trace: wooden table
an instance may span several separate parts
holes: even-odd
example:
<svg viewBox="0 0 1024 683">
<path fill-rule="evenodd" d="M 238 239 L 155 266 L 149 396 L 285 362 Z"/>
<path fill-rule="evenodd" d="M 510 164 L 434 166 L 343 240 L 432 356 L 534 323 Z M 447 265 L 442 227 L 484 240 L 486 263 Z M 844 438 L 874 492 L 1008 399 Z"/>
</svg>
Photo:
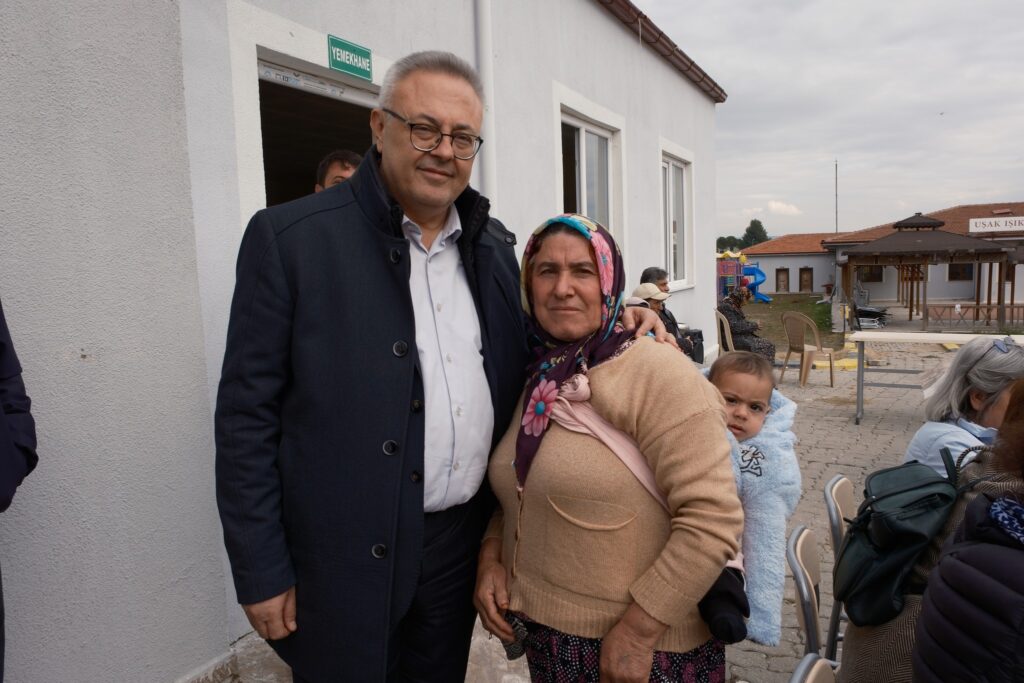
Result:
<svg viewBox="0 0 1024 683">
<path fill-rule="evenodd" d="M 990 334 L 970 334 L 966 333 L 891 331 L 879 330 L 864 330 L 855 332 L 848 338 L 857 344 L 857 384 L 855 424 L 859 425 L 863 416 L 864 386 L 878 387 L 903 388 L 913 385 L 890 383 L 876 383 L 864 381 L 865 372 L 873 372 L 903 374 L 919 374 L 920 370 L 889 368 L 865 368 L 865 343 L 874 342 L 914 344 L 938 344 L 949 343 L 964 344 L 978 337 L 989 338 L 1004 338 L 1008 335 Z M 1024 344 L 1024 335 L 1013 335 L 1012 338 L 1019 344 Z"/>
</svg>

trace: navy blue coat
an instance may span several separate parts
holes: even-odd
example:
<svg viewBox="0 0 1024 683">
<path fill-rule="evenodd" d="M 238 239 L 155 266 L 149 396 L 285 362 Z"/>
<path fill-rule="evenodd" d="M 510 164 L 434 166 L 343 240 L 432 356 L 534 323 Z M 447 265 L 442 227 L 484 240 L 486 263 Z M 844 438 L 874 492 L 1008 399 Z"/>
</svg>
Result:
<svg viewBox="0 0 1024 683">
<path fill-rule="evenodd" d="M 964 520 L 954 536 L 947 542 L 939 562 L 929 575 L 920 617 L 917 622 L 913 663 L 914 683 L 1024 682 L 1024 544 L 1003 532 L 988 514 L 993 498 L 983 494 L 975 498 L 966 508 Z"/>
<path fill-rule="evenodd" d="M 422 484 L 424 431 L 423 396 L 409 284 L 409 246 L 400 229 L 402 212 L 380 183 L 377 154 L 371 150 L 353 178 L 334 188 L 256 213 L 241 242 L 216 417 L 217 498 L 237 594 L 242 605 L 265 600 L 296 584 L 298 631 L 272 645 L 304 677 L 320 680 L 385 680 L 389 630 L 407 610 L 415 590 L 422 546 L 423 512 Z M 495 441 L 504 433 L 523 385 L 526 347 L 513 235 L 488 216 L 489 201 L 469 188 L 455 202 L 464 230 L 458 245 L 482 325 L 484 365 L 494 409 Z"/>
<path fill-rule="evenodd" d="M 35 425 L 30 411 L 31 403 L 22 380 L 22 369 L 16 355 L 3 312 L 0 305 L 0 511 L 6 510 L 10 505 L 16 490 L 26 475 L 33 470 L 37 463 Z"/>
</svg>

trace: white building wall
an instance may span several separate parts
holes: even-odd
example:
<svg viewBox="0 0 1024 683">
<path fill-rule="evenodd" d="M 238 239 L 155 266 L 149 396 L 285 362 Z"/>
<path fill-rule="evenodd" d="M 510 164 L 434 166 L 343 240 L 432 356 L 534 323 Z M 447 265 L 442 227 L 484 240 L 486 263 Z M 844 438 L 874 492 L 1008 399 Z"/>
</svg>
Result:
<svg viewBox="0 0 1024 683">
<path fill-rule="evenodd" d="M 0 143 L 5 161 L 0 166 L 0 294 L 22 363 L 37 422 L 40 462 L 0 520 L 6 623 L 6 680 L 21 683 L 171 681 L 224 653 L 226 642 L 223 566 L 213 487 L 213 443 L 198 284 L 182 80 L 178 9 L 174 3 L 92 3 L 77 10 L 66 1 L 0 2 L 3 95 L 0 99 Z"/>
<path fill-rule="evenodd" d="M 239 241 L 249 216 L 265 204 L 256 61 L 258 56 L 325 75 L 328 32 L 373 49 L 374 83 L 345 82 L 353 102 L 371 104 L 387 66 L 410 51 L 441 47 L 478 63 L 477 2 L 457 0 L 421 4 L 386 1 L 362 4 L 273 0 L 181 0 L 177 3 L 110 3 L 77 10 L 63 2 L 0 3 L 6 86 L 0 102 L 0 141 L 9 162 L 0 166 L 5 199 L 0 209 L 0 292 L 25 371 L 39 427 L 41 462 L 0 522 L 7 617 L 7 675 L 10 681 L 181 681 L 226 654 L 230 642 L 248 630 L 228 579 L 214 497 L 212 417 Z M 561 211 L 558 110 L 564 104 L 607 115 L 619 128 L 615 231 L 624 248 L 630 285 L 645 266 L 666 264 L 661 226 L 660 160 L 667 148 L 691 165 L 688 217 L 693 230 L 691 274 L 670 301 L 678 319 L 711 332 L 714 301 L 714 104 L 603 9 L 589 0 L 492 2 L 493 130 L 483 132 L 496 174 L 483 189 L 496 198 L 496 213 L 523 241 L 540 221 Z"/>
<path fill-rule="evenodd" d="M 759 291 L 766 294 L 776 294 L 776 271 L 780 269 L 789 269 L 789 293 L 796 293 L 800 292 L 800 269 L 805 268 L 811 268 L 813 272 L 813 281 L 812 292 L 819 293 L 824 292 L 824 285 L 834 283 L 836 275 L 832 254 L 761 255 L 748 255 L 748 265 L 757 265 L 765 273 L 766 279 Z"/>
</svg>

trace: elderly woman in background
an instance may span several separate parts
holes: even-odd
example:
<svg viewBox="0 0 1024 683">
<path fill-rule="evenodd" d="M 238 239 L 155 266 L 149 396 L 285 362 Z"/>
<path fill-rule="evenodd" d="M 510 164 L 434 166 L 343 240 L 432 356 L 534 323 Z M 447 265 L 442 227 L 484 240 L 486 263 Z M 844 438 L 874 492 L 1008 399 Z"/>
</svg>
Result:
<svg viewBox="0 0 1024 683">
<path fill-rule="evenodd" d="M 975 456 L 974 451 L 992 443 L 1003 420 L 1009 401 L 1008 387 L 1017 379 L 1024 377 L 1024 348 L 1010 338 L 998 339 L 980 337 L 972 340 L 960 348 L 947 371 L 936 385 L 925 406 L 926 423 L 918 430 L 907 447 L 904 461 L 917 460 L 930 466 L 945 477 L 946 471 L 939 452 L 948 447 L 955 460 L 967 450 L 963 463 L 969 463 Z"/>
<path fill-rule="evenodd" d="M 731 336 L 736 350 L 743 350 L 755 353 L 774 363 L 775 359 L 775 347 L 773 343 L 756 335 L 755 331 L 760 329 L 760 323 L 748 320 L 741 309 L 752 296 L 746 286 L 740 285 L 733 289 L 731 293 L 719 302 L 718 310 L 729 322 Z"/>
<path fill-rule="evenodd" d="M 929 573 L 937 564 L 944 541 L 950 538 L 961 523 L 976 524 L 976 514 L 966 514 L 970 505 L 977 497 L 991 501 L 1024 491 L 1019 452 L 1016 457 L 1007 457 L 986 445 L 978 451 L 976 459 L 961 470 L 958 479 L 961 484 L 977 482 L 959 497 L 943 529 L 918 559 L 910 574 L 910 585 L 902 612 L 891 621 L 878 626 L 859 627 L 849 622 L 843 639 L 842 665 L 837 676 L 839 683 L 909 683 L 917 678 L 912 678 L 912 654 L 915 646 L 915 631 L 922 612 L 922 594 L 926 586 L 931 590 Z M 997 643 L 995 640 L 1004 637 L 995 619 L 983 620 L 989 627 L 976 629 L 971 634 L 989 645 L 995 651 L 1019 650 L 1019 630 L 1016 641 Z M 945 681 L 987 680 L 1020 680 L 1019 671 L 1016 678 L 978 678 L 953 676 L 955 669 L 939 670 L 942 675 L 937 679 Z M 1013 568 L 1007 567 L 995 577 L 984 577 L 984 582 L 991 588 L 994 581 L 1005 580 L 1007 568 L 1012 575 L 1020 575 L 1020 564 Z M 1015 391 L 1016 403 L 1011 412 L 1016 412 L 1015 420 L 1023 419 L 1024 405 L 1024 391 Z M 1020 628 L 1021 611 L 1010 614 L 1018 630 Z M 965 649 L 960 652 L 974 651 L 964 642 L 958 644 Z M 980 608 L 991 606 L 990 603 L 978 602 L 976 606 Z M 965 617 L 962 614 L 952 617 L 959 621 Z M 1007 404 L 1013 403 L 1007 390 Z M 972 588 L 985 590 L 980 584 Z"/>
<path fill-rule="evenodd" d="M 743 518 L 734 483 L 721 396 L 677 349 L 624 333 L 614 323 L 625 283 L 621 255 L 607 230 L 581 216 L 563 215 L 544 223 L 527 243 L 522 267 L 523 305 L 535 344 L 521 410 L 493 454 L 488 475 L 500 504 L 481 548 L 475 601 L 484 627 L 507 643 L 521 637 L 533 681 L 724 681 L 724 646 L 710 636 L 697 605 L 736 550 Z"/>
<path fill-rule="evenodd" d="M 1002 497 L 979 495 L 967 508 L 964 520 L 951 541 L 947 543 L 938 565 L 932 570 L 917 627 L 913 661 L 914 680 L 920 683 L 936 683 L 953 680 L 1016 681 L 1024 680 L 1024 608 L 1024 523 L 1024 487 Z M 1024 380 L 1018 380 L 1009 391 L 1009 407 L 994 448 L 995 456 L 1003 470 L 1017 473 L 1018 478 L 1024 478 Z"/>
</svg>

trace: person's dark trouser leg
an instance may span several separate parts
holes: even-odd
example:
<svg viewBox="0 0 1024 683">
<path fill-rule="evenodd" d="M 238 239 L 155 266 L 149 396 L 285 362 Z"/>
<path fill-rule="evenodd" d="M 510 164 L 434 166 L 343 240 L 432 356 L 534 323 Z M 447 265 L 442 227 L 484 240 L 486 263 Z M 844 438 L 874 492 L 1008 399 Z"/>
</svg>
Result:
<svg viewBox="0 0 1024 683">
<path fill-rule="evenodd" d="M 472 598 L 476 577 L 477 555 L 481 536 L 487 523 L 475 498 L 470 503 L 438 513 L 428 513 L 425 518 L 424 535 L 424 549 L 420 581 L 410 609 L 400 624 L 397 635 L 399 679 L 404 683 L 446 683 L 465 680 L 465 676 L 475 615 Z"/>
</svg>

